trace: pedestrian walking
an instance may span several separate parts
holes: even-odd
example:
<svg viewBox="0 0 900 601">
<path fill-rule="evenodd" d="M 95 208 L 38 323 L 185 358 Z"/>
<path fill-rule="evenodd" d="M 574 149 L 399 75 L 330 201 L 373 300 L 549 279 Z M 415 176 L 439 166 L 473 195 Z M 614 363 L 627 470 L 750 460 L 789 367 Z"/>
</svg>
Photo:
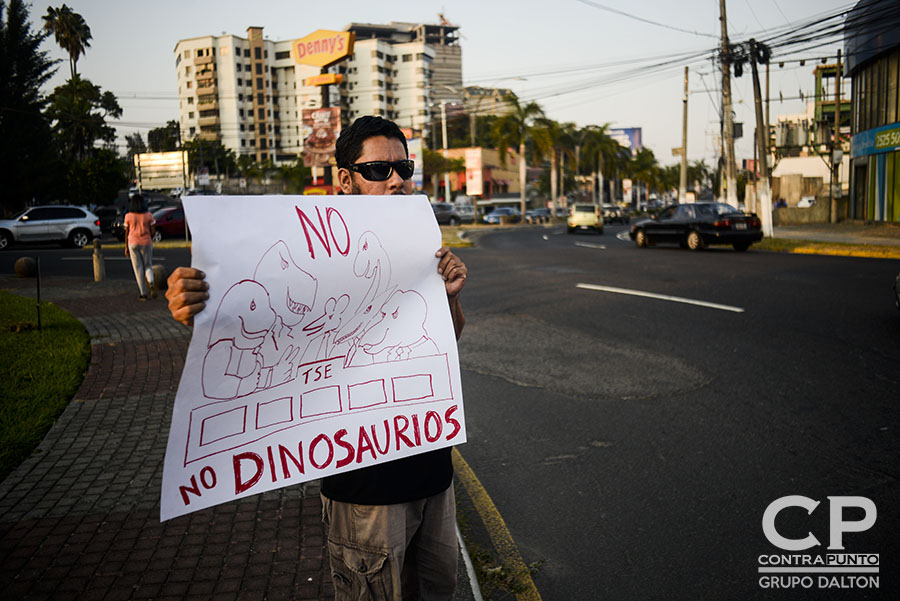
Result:
<svg viewBox="0 0 900 601">
<path fill-rule="evenodd" d="M 150 213 L 146 209 L 143 197 L 138 194 L 131 198 L 130 209 L 124 219 L 126 238 L 125 256 L 130 258 L 140 294 L 139 300 L 146 301 L 149 296 L 155 299 L 157 295 L 152 268 L 152 238 L 155 233 L 155 221 Z"/>
</svg>

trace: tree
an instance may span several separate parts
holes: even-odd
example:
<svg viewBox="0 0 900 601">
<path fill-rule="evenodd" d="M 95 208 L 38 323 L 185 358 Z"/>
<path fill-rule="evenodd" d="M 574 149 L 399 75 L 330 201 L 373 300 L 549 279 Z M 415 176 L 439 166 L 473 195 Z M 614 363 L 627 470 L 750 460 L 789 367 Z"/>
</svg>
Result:
<svg viewBox="0 0 900 601">
<path fill-rule="evenodd" d="M 199 168 L 204 167 L 218 176 L 222 174 L 228 175 L 237 169 L 237 159 L 233 150 L 228 149 L 218 140 L 207 140 L 195 138 L 184 143 L 182 148 L 188 152 L 188 161 L 192 172 L 196 173 Z M 260 174 L 272 168 L 271 162 L 265 163 L 260 166 Z"/>
<path fill-rule="evenodd" d="M 609 123 L 600 126 L 595 125 L 586 127 L 582 138 L 583 143 L 581 156 L 577 158 L 579 165 L 582 158 L 589 166 L 593 181 L 597 182 L 597 195 L 594 202 L 604 203 L 604 176 L 613 177 L 617 174 L 617 159 L 621 146 L 606 133 Z"/>
<path fill-rule="evenodd" d="M 108 117 L 119 118 L 123 112 L 115 96 L 109 91 L 105 92 L 98 86 L 77 76 L 56 88 L 49 99 L 49 106 L 46 113 L 52 124 L 60 155 L 64 160 L 79 161 L 87 157 L 97 141 L 114 144 L 116 134 L 115 129 L 105 122 Z"/>
<path fill-rule="evenodd" d="M 129 160 L 136 154 L 147 152 L 147 148 L 139 132 L 135 132 L 134 134 L 125 136 L 127 148 L 127 156 Z"/>
<path fill-rule="evenodd" d="M 165 152 L 177 150 L 180 140 L 179 123 L 174 120 L 170 120 L 162 127 L 151 129 L 148 133 L 147 138 L 147 142 L 150 152 Z"/>
<path fill-rule="evenodd" d="M 118 192 L 128 181 L 123 161 L 114 150 L 102 148 L 94 150 L 85 160 L 70 163 L 67 174 L 66 185 L 69 201 L 76 204 L 96 204 L 105 205 L 114 203 Z"/>
<path fill-rule="evenodd" d="M 49 59 L 39 47 L 48 34 L 31 30 L 28 7 L 20 0 L 10 0 L 8 4 L 0 0 L 0 105 L 0 179 L 3 189 L 0 199 L 0 211 L 7 216 L 19 211 L 32 199 L 43 199 L 52 194 L 54 175 L 50 125 L 42 113 L 46 101 L 41 92 L 41 88 L 53 74 L 55 61 Z"/>
<path fill-rule="evenodd" d="M 560 123 L 554 120 L 543 117 L 535 120 L 535 128 L 533 134 L 535 144 L 536 160 L 549 155 L 550 161 L 550 194 L 554 207 L 557 208 L 557 200 L 562 188 L 560 180 L 564 177 L 564 168 L 560 165 L 566 155 L 571 156 L 574 146 L 573 133 L 576 126 L 572 123 Z"/>
<path fill-rule="evenodd" d="M 518 145 L 519 153 L 520 204 L 523 217 L 526 210 L 526 169 L 525 158 L 526 142 L 533 134 L 535 121 L 545 115 L 539 105 L 533 101 L 523 105 L 514 94 L 510 94 L 505 99 L 510 108 L 510 112 L 497 119 L 492 130 L 497 146 L 500 150 L 500 158 L 502 165 L 506 162 L 507 149 L 514 145 Z M 524 217 L 521 223 L 525 223 Z"/>
<path fill-rule="evenodd" d="M 655 188 L 658 183 L 658 165 L 652 150 L 646 147 L 640 149 L 628 164 L 627 172 L 635 182 L 635 184 L 639 184 L 643 183 L 647 188 Z M 632 189 L 639 193 L 635 204 L 639 207 L 640 195 L 640 185 L 634 185 Z"/>
<path fill-rule="evenodd" d="M 53 34 L 58 45 L 69 54 L 71 78 L 75 79 L 77 73 L 76 66 L 79 56 L 85 53 L 86 48 L 90 47 L 92 36 L 90 28 L 81 15 L 71 10 L 67 5 L 63 4 L 60 8 L 48 7 L 47 13 L 43 18 L 45 31 Z"/>
</svg>

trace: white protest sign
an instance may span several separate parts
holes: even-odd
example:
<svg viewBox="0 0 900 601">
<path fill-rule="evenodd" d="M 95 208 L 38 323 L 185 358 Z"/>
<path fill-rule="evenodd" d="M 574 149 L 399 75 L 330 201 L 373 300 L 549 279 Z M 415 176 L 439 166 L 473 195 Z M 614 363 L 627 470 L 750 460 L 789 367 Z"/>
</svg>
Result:
<svg viewBox="0 0 900 601">
<path fill-rule="evenodd" d="M 441 234 L 425 196 L 198 196 L 183 199 L 193 238 L 192 266 L 205 272 L 210 296 L 205 309 L 194 317 L 194 330 L 176 398 L 164 467 L 160 519 L 164 520 L 238 498 L 465 442 L 466 438 L 456 342 L 445 290 L 434 253 L 441 245 Z"/>
</svg>

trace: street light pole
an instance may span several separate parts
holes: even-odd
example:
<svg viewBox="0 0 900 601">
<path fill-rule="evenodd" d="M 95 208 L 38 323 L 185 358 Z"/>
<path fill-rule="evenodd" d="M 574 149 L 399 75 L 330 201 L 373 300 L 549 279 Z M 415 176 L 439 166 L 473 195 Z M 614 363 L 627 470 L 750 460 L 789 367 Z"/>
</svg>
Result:
<svg viewBox="0 0 900 601">
<path fill-rule="evenodd" d="M 442 146 L 444 151 L 443 155 L 446 160 L 446 150 L 448 149 L 447 142 L 446 104 L 446 100 L 442 98 L 441 103 L 442 134 Z M 449 174 L 445 169 L 444 175 L 445 197 L 445 202 L 452 202 L 450 199 Z"/>
</svg>

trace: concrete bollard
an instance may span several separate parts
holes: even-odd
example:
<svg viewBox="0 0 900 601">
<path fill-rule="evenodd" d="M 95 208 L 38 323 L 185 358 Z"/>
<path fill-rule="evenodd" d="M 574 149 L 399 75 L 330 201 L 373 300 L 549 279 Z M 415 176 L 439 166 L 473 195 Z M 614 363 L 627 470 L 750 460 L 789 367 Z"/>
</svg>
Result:
<svg viewBox="0 0 900 601">
<path fill-rule="evenodd" d="M 101 243 L 99 238 L 94 238 L 93 243 L 94 248 L 93 255 L 93 260 L 94 282 L 100 282 L 105 280 L 105 264 L 101 249 Z"/>
<path fill-rule="evenodd" d="M 167 289 L 168 270 L 163 266 L 155 263 L 152 267 L 153 277 L 158 290 L 162 291 Z"/>
<path fill-rule="evenodd" d="M 28 256 L 18 258 L 14 265 L 14 271 L 18 277 L 23 278 L 35 277 L 37 272 L 35 259 Z"/>
</svg>

